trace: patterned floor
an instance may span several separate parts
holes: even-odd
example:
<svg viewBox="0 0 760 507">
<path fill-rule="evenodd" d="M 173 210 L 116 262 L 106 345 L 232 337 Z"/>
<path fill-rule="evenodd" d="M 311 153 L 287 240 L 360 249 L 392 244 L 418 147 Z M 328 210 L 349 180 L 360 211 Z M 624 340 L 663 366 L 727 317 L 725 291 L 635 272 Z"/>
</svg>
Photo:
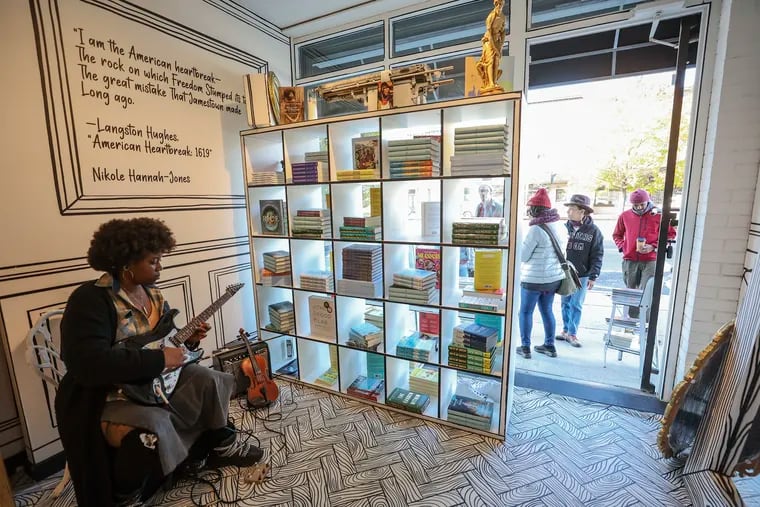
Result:
<svg viewBox="0 0 760 507">
<path fill-rule="evenodd" d="M 234 400 L 231 412 L 239 427 L 251 428 L 267 452 L 272 465 L 271 478 L 259 486 L 247 484 L 236 468 L 223 469 L 224 475 L 205 473 L 204 478 L 215 487 L 195 481 L 179 480 L 167 491 L 159 491 L 148 504 L 157 506 L 224 505 L 274 506 L 517 506 L 678 506 L 691 504 L 679 478 L 681 461 L 662 459 L 654 443 L 660 424 L 655 415 L 518 388 L 507 440 L 503 442 L 374 407 L 303 386 L 282 383 L 282 404 L 268 414 L 246 412 Z M 57 499 L 50 497 L 59 475 L 35 484 L 20 472 L 11 477 L 17 506 L 48 506 L 67 507 L 76 505 L 71 486 Z M 744 482 L 741 489 L 749 506 L 760 504 L 758 480 Z"/>
</svg>

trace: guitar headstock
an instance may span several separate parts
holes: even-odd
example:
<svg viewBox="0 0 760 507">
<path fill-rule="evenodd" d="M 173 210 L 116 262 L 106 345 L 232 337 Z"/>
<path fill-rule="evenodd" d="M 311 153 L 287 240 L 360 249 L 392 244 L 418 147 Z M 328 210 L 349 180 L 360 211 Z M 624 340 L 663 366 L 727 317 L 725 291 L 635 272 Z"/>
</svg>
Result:
<svg viewBox="0 0 760 507">
<path fill-rule="evenodd" d="M 241 282 L 241 283 L 234 284 L 228 285 L 225 291 L 229 296 L 233 295 L 241 289 L 245 284 Z"/>
</svg>

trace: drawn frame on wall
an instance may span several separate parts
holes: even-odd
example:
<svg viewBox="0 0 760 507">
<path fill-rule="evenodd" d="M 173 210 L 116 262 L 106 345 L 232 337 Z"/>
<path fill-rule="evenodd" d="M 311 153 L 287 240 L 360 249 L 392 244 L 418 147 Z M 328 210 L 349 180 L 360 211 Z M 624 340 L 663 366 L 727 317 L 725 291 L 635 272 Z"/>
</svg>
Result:
<svg viewBox="0 0 760 507">
<path fill-rule="evenodd" d="M 60 12 L 62 6 L 60 0 L 45 1 L 33 0 L 31 5 L 36 47 L 46 114 L 48 141 L 54 173 L 55 189 L 61 215 L 95 214 L 142 211 L 232 209 L 246 207 L 244 194 L 216 195 L 99 195 L 85 192 L 82 185 L 87 169 L 81 166 L 77 155 L 79 151 L 74 125 L 74 114 L 69 91 L 77 88 L 70 81 L 65 65 L 63 33 Z M 219 57 L 249 66 L 257 72 L 268 72 L 268 64 L 265 60 L 192 30 L 166 18 L 157 18 L 151 11 L 131 5 L 127 6 L 94 0 L 89 4 L 105 9 L 112 14 L 133 22 L 149 26 L 166 35 L 195 46 Z M 45 48 L 59 48 L 48 53 Z"/>
</svg>

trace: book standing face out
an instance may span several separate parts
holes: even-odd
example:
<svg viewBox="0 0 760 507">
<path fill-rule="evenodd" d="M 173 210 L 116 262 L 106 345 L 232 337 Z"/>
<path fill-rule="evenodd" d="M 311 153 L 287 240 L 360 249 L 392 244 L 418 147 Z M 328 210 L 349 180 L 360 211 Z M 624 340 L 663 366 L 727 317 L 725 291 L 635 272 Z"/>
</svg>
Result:
<svg viewBox="0 0 760 507">
<path fill-rule="evenodd" d="M 296 86 L 281 86 L 279 89 L 279 98 L 280 124 L 289 124 L 304 121 L 304 88 Z"/>
<path fill-rule="evenodd" d="M 287 235 L 287 219 L 285 203 L 283 200 L 266 199 L 266 200 L 259 200 L 262 234 L 269 235 Z"/>
<path fill-rule="evenodd" d="M 363 137 L 353 138 L 352 142 L 354 170 L 376 170 L 379 166 L 379 140 L 378 136 L 361 136 Z"/>
</svg>

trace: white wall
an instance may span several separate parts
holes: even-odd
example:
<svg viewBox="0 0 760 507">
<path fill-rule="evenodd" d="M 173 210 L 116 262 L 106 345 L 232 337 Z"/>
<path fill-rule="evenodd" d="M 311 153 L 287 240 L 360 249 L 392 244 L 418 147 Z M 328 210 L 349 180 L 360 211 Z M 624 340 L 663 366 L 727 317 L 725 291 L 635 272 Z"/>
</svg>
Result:
<svg viewBox="0 0 760 507">
<path fill-rule="evenodd" d="M 200 0 L 142 0 L 138 2 L 57 0 L 46 2 L 3 2 L 0 11 L 0 58 L 5 68 L 0 82 L 5 118 L 0 127 L 0 190 L 0 223 L 4 244 L 0 251 L 0 341 L 5 354 L 0 354 L 0 450 L 5 457 L 25 449 L 31 462 L 36 464 L 60 451 L 51 399 L 25 360 L 25 334 L 41 311 L 62 305 L 74 286 L 97 275 L 86 266 L 85 254 L 93 231 L 108 218 L 146 215 L 161 218 L 173 229 L 179 245 L 174 254 L 166 257 L 162 282 L 171 303 L 182 311 L 178 323 L 209 305 L 231 282 L 246 281 L 247 287 L 214 316 L 211 333 L 203 345 L 208 353 L 234 338 L 239 327 L 255 329 L 255 322 L 239 131 L 247 127 L 241 75 L 273 69 L 285 84 L 290 81 L 289 40 L 247 12 L 235 18 Z M 146 141 L 162 147 L 161 139 L 149 137 L 148 129 L 171 135 L 166 143 L 185 151 L 146 153 Z M 124 136 L 107 130 L 106 125 L 130 126 L 141 132 Z M 138 90 L 137 84 L 159 86 L 167 96 Z M 131 49 L 158 59 L 149 63 L 130 56 Z M 130 174 L 150 175 L 160 182 L 131 181 Z M 140 147 L 127 150 L 107 143 L 130 142 Z M 172 81 L 172 72 L 186 83 L 193 81 L 190 89 Z M 167 62 L 166 82 L 157 76 L 166 70 L 158 62 Z M 124 179 L 103 180 L 104 171 Z M 222 95 L 208 95 L 210 85 Z M 132 100 L 126 106 L 116 95 Z M 185 74 L 176 68 L 195 69 Z"/>
<path fill-rule="evenodd" d="M 727 0 L 721 6 L 718 40 L 713 73 L 703 78 L 712 80 L 712 92 L 708 111 L 699 112 L 708 115 L 707 134 L 700 185 L 694 245 L 690 267 L 679 358 L 679 370 L 675 379 L 680 379 L 702 349 L 708 344 L 719 327 L 735 317 L 739 298 L 750 224 L 758 179 L 760 155 L 760 56 L 756 28 L 760 22 L 760 0 Z"/>
</svg>

